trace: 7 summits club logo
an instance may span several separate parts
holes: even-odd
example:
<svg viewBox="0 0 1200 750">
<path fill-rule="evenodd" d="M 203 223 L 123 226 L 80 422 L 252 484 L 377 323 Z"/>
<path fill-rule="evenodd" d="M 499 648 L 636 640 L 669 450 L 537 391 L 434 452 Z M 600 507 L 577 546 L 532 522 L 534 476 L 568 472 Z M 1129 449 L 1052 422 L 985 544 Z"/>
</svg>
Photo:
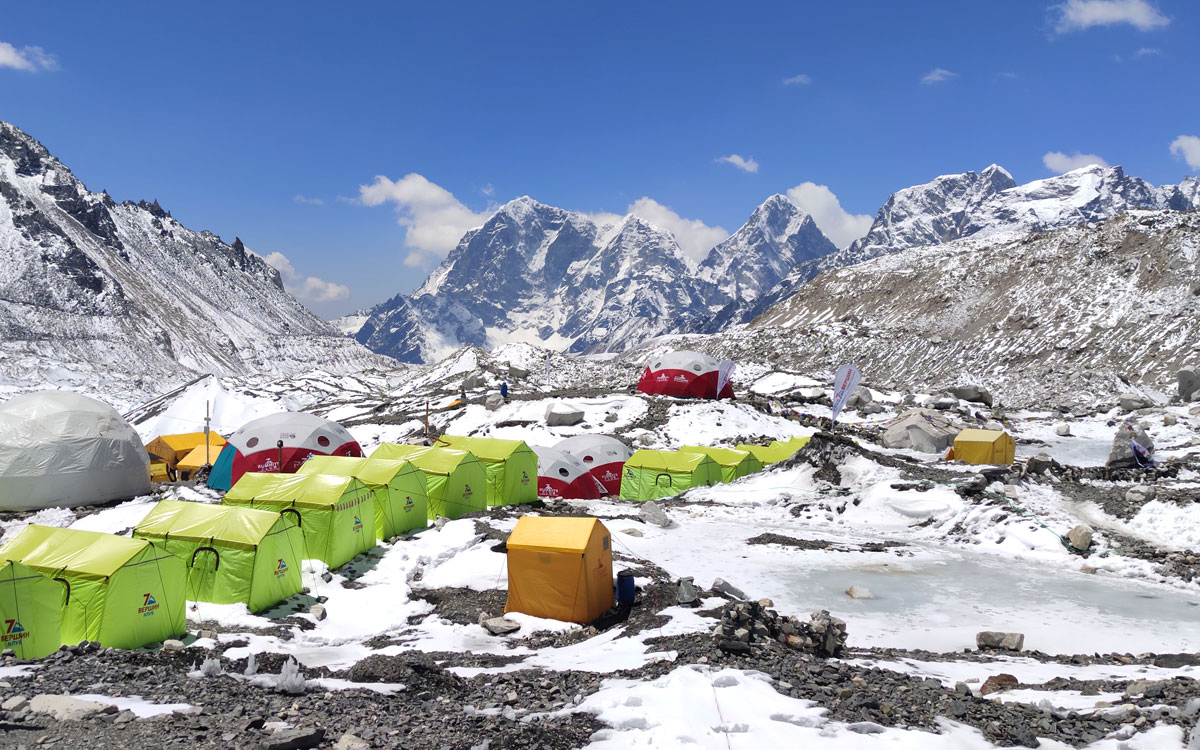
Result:
<svg viewBox="0 0 1200 750">
<path fill-rule="evenodd" d="M 528 485 L 530 481 L 529 474 L 523 470 L 522 475 L 522 485 Z"/>
<path fill-rule="evenodd" d="M 138 613 L 144 616 L 151 616 L 160 606 L 151 593 L 145 593 L 143 605 L 138 608 Z"/>
<path fill-rule="evenodd" d="M 274 576 L 278 578 L 286 575 L 288 571 L 288 566 L 284 559 L 280 558 L 277 562 L 277 566 L 274 572 Z"/>
<path fill-rule="evenodd" d="M 24 628 L 18 620 L 14 619 L 4 619 L 5 627 L 4 633 L 0 635 L 0 642 L 8 643 L 30 637 L 31 633 Z"/>
<path fill-rule="evenodd" d="M 410 512 L 415 508 L 415 504 L 411 496 L 406 496 L 404 507 L 405 513 Z"/>
<path fill-rule="evenodd" d="M 466 499 L 471 497 L 472 491 L 469 484 L 464 484 L 463 498 Z"/>
<path fill-rule="evenodd" d="M 363 528 L 362 522 L 359 516 L 355 514 L 354 519 L 353 532 L 361 532 Z"/>
</svg>

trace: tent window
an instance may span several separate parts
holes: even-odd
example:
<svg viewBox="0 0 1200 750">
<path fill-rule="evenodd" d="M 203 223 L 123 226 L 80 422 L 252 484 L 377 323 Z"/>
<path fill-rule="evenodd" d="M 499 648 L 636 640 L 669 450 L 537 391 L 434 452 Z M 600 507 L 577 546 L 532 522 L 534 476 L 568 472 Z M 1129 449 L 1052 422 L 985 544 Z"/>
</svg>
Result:
<svg viewBox="0 0 1200 750">
<path fill-rule="evenodd" d="M 214 548 L 210 546 L 201 546 L 194 551 L 191 560 L 190 567 L 195 567 L 197 555 L 202 552 L 209 552 L 213 553 L 215 559 L 214 566 L 214 571 L 219 570 L 220 561 L 219 552 Z"/>
<path fill-rule="evenodd" d="M 569 471 L 565 468 L 559 468 L 558 473 L 564 478 L 569 476 Z"/>
<path fill-rule="evenodd" d="M 610 550 L 610 538 L 604 535 L 602 545 L 603 550 Z"/>
<path fill-rule="evenodd" d="M 657 370 L 661 369 L 661 361 L 655 363 L 652 368 L 653 370 Z"/>
<path fill-rule="evenodd" d="M 587 455 L 583 457 L 582 462 L 586 464 L 589 464 L 593 462 L 593 458 L 591 455 Z"/>
<path fill-rule="evenodd" d="M 702 368 L 700 364 L 693 364 L 692 369 L 696 372 L 700 372 Z"/>
<path fill-rule="evenodd" d="M 246 442 L 247 447 L 252 448 L 257 445 L 259 441 L 257 437 L 252 437 Z"/>
<path fill-rule="evenodd" d="M 661 473 L 656 476 L 656 485 L 661 486 L 672 487 L 673 483 L 672 479 L 670 475 L 666 473 Z M 665 484 L 663 481 L 665 477 Z"/>
<path fill-rule="evenodd" d="M 330 443 L 330 439 L 324 435 L 319 435 L 317 438 L 317 442 L 320 446 L 324 447 L 328 447 Z"/>
</svg>

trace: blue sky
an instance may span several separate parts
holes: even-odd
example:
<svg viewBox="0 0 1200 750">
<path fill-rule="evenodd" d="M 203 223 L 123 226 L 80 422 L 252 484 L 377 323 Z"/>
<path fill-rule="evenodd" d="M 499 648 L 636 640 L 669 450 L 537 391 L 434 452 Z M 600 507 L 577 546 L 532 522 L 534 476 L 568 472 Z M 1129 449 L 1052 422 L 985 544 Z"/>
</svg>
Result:
<svg viewBox="0 0 1200 750">
<path fill-rule="evenodd" d="M 691 254 L 738 227 L 770 193 L 788 193 L 843 245 L 897 188 L 1000 162 L 1022 183 L 1098 158 L 1159 185 L 1200 172 L 1200 98 L 1196 94 L 1200 4 L 1181 0 L 1083 0 L 989 3 L 679 2 L 397 4 L 241 3 L 25 3 L 6 6 L 0 26 L 0 116 L 40 139 L 93 190 L 107 189 L 117 200 L 157 199 L 187 226 L 242 241 L 282 267 L 291 287 L 319 314 L 332 317 L 417 286 L 458 235 L 495 205 L 522 195 L 573 210 L 621 215 L 632 209 L 674 231 Z"/>
</svg>

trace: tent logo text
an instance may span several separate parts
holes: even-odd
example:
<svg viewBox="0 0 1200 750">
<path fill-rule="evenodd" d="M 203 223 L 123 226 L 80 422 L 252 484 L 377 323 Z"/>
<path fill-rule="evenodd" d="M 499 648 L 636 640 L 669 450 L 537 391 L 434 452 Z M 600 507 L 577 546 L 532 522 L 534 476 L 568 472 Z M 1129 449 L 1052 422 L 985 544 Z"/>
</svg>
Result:
<svg viewBox="0 0 1200 750">
<path fill-rule="evenodd" d="M 274 572 L 275 577 L 280 577 L 286 575 L 288 567 L 284 559 L 280 558 L 278 561 L 277 567 Z"/>
<path fill-rule="evenodd" d="M 151 616 L 160 606 L 151 593 L 147 593 L 143 595 L 144 597 L 144 605 L 138 608 L 138 613 L 144 616 Z"/>
<path fill-rule="evenodd" d="M 606 481 L 612 481 L 620 478 L 619 474 L 615 473 L 612 469 L 606 469 L 601 478 Z"/>
<path fill-rule="evenodd" d="M 656 379 L 659 382 L 668 382 L 670 377 L 664 373 L 659 375 Z"/>
<path fill-rule="evenodd" d="M 5 627 L 4 635 L 0 635 L 0 642 L 8 642 L 17 641 L 29 637 L 30 633 L 15 619 L 4 619 Z"/>
<path fill-rule="evenodd" d="M 269 457 L 267 457 L 257 467 L 260 472 L 276 472 L 280 469 L 280 464 Z"/>
<path fill-rule="evenodd" d="M 555 488 L 549 485 L 545 485 L 539 489 L 538 493 L 540 496 L 551 497 L 557 497 L 559 493 Z"/>
<path fill-rule="evenodd" d="M 686 376 L 681 374 L 674 377 L 674 381 L 678 383 L 687 383 L 688 379 Z"/>
</svg>

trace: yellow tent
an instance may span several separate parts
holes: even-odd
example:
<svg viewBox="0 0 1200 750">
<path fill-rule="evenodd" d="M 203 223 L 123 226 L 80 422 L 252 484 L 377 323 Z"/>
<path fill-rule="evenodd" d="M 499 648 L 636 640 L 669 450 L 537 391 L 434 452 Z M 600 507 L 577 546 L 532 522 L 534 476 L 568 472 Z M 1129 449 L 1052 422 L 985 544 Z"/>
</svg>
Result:
<svg viewBox="0 0 1200 750">
<path fill-rule="evenodd" d="M 182 434 L 162 435 L 157 437 L 145 446 L 148 453 L 166 463 L 173 470 L 179 461 L 186 456 L 195 448 L 204 444 L 205 440 L 205 432 L 196 432 Z M 225 439 L 215 432 L 210 431 L 208 441 L 210 445 L 217 446 L 216 453 L 220 453 L 220 448 L 226 444 Z"/>
<path fill-rule="evenodd" d="M 585 624 L 592 622 L 613 606 L 615 600 L 610 533 L 598 519 L 573 517 L 544 517 L 522 516 L 507 540 L 508 594 L 505 612 L 521 612 L 535 616 Z"/>
<path fill-rule="evenodd" d="M 954 458 L 970 464 L 1010 464 L 1014 461 L 1015 445 L 1013 438 L 1006 432 L 993 430 L 963 429 L 955 439 L 953 449 Z"/>
<path fill-rule="evenodd" d="M 176 471 L 184 478 L 183 474 L 191 474 L 205 466 L 212 466 L 221 452 L 223 446 L 211 441 L 207 446 L 202 442 L 196 446 L 175 464 Z"/>
<path fill-rule="evenodd" d="M 810 441 L 810 437 L 793 437 L 786 441 L 773 441 L 769 446 L 763 446 L 747 444 L 740 444 L 736 446 L 736 450 L 747 451 L 760 461 L 764 466 L 791 458 Z"/>
</svg>

